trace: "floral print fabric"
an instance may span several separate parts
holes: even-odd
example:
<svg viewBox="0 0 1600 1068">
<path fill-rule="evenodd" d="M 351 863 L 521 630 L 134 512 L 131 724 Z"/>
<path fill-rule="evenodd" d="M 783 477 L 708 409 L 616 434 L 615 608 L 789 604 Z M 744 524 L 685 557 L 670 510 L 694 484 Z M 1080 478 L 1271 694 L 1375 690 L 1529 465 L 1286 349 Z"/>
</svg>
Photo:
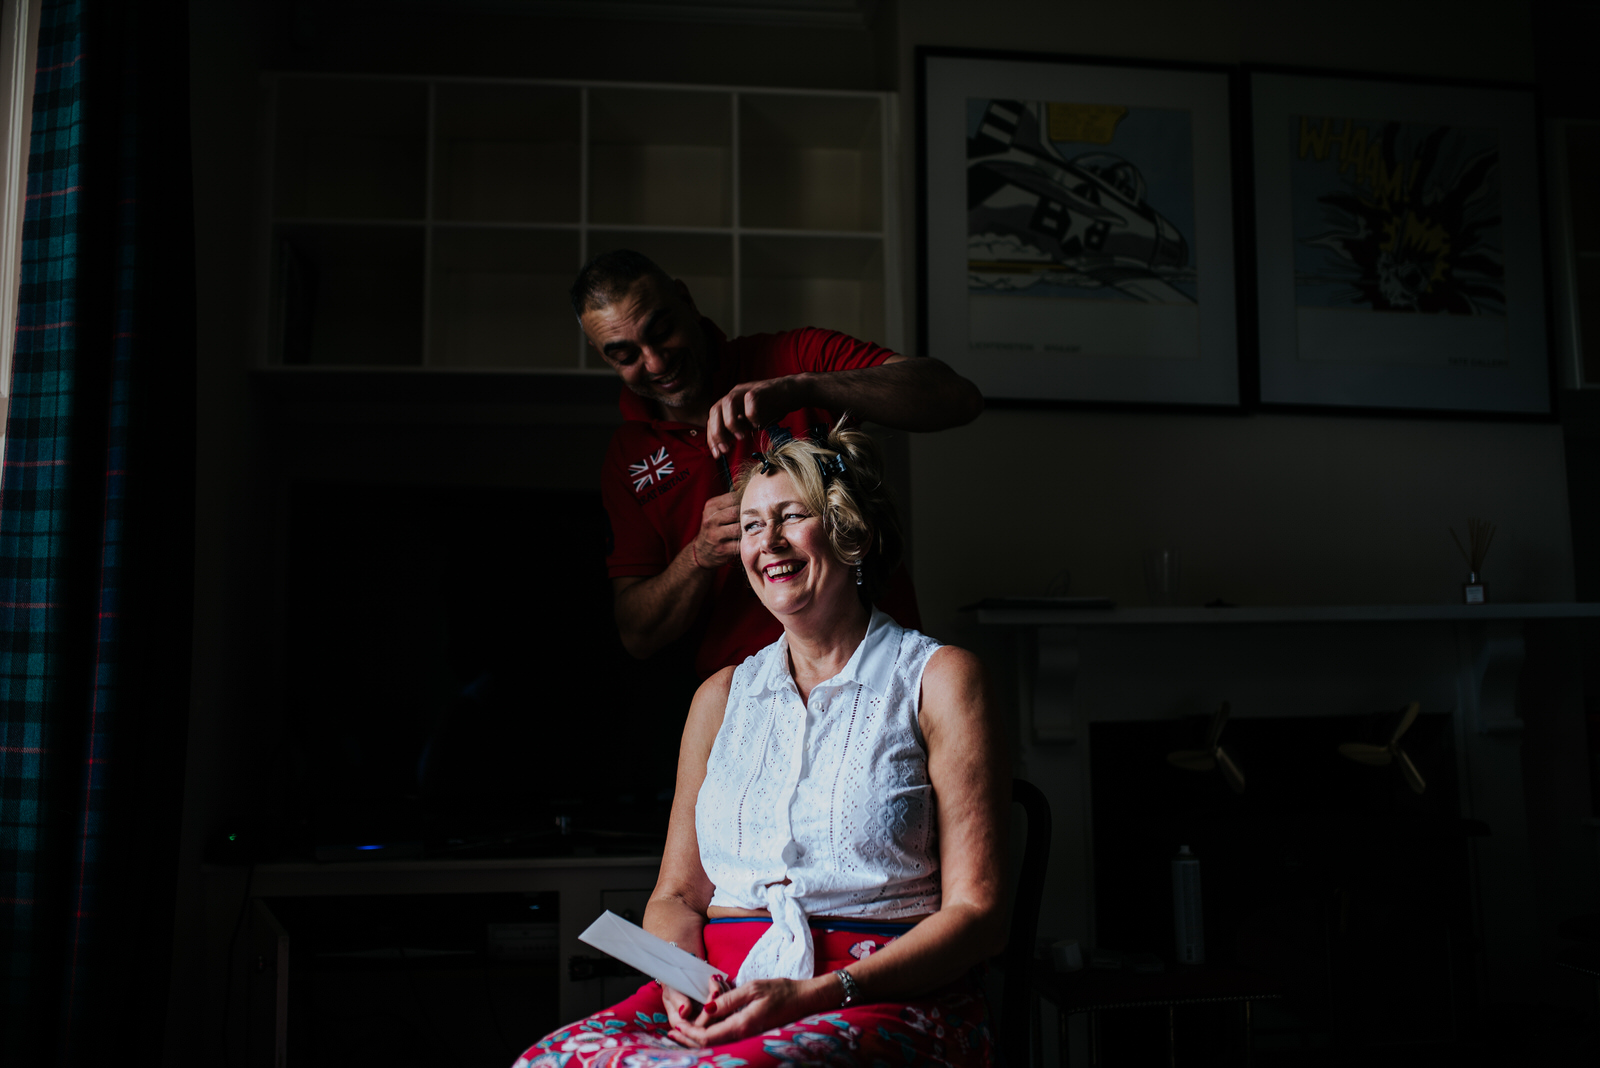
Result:
<svg viewBox="0 0 1600 1068">
<path fill-rule="evenodd" d="M 969 977 L 909 1002 L 864 1004 L 805 1017 L 785 1026 L 717 1047 L 685 1048 L 667 1037 L 669 1027 L 658 987 L 652 981 L 620 1003 L 550 1034 L 523 1053 L 513 1068 L 775 1068 L 788 1065 L 821 1068 L 920 1068 L 925 1065 L 955 1068 L 992 1068 L 994 1059 L 985 1000 L 976 980 Z M 813 927 L 820 974 L 838 969 L 891 943 L 893 937 Z M 763 923 L 713 924 L 706 928 L 707 955 L 716 966 L 734 975 L 744 954 L 767 925 Z"/>
</svg>

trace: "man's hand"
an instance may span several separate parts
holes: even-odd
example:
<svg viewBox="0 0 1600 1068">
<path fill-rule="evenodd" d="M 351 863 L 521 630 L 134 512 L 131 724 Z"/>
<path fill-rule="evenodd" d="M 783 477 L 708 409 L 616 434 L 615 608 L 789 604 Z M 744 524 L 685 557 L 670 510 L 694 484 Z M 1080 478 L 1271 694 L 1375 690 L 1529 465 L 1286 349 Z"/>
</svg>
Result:
<svg viewBox="0 0 1600 1068">
<path fill-rule="evenodd" d="M 699 535 L 692 544 L 693 559 L 701 569 L 712 570 L 739 557 L 740 526 L 738 520 L 738 500 L 732 492 L 713 497 L 705 503 Z"/>
<path fill-rule="evenodd" d="M 913 432 L 937 431 L 971 422 L 983 409 L 983 399 L 977 387 L 934 358 L 908 358 L 897 353 L 876 366 L 843 371 L 811 372 L 739 384 L 709 408 L 706 439 L 713 457 L 736 453 L 741 439 L 749 438 L 793 412 L 808 407 L 839 414 L 849 412 L 855 420 Z"/>
<path fill-rule="evenodd" d="M 662 572 L 648 577 L 621 576 L 613 579 L 616 618 L 621 641 L 628 652 L 637 658 L 649 657 L 683 635 L 693 625 L 714 582 L 714 569 L 740 558 L 740 533 L 736 498 L 731 492 L 712 498 L 703 504 L 701 525 L 696 537 L 681 548 Z"/>
<path fill-rule="evenodd" d="M 735 454 L 738 441 L 755 435 L 764 427 L 777 422 L 791 412 L 811 405 L 806 389 L 811 377 L 808 373 L 738 384 L 710 407 L 706 427 L 708 447 L 714 457 Z"/>
</svg>

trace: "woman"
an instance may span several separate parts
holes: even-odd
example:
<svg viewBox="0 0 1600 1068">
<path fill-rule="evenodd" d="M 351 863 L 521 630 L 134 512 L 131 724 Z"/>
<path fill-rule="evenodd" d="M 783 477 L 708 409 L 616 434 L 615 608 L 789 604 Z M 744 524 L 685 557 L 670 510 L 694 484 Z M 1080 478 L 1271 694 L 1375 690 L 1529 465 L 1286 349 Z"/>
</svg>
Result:
<svg viewBox="0 0 1600 1068">
<path fill-rule="evenodd" d="M 997 728 L 975 656 L 900 627 L 870 602 L 899 558 L 901 538 L 871 438 L 861 431 L 835 428 L 824 445 L 796 438 L 757 455 L 739 478 L 742 565 L 754 592 L 785 627 L 779 641 L 701 685 L 686 723 L 667 845 L 643 926 L 738 978 L 732 990 L 681 992 L 651 984 L 618 1005 L 549 1036 L 522 1055 L 522 1068 L 657 1068 L 702 1064 L 730 1068 L 803 1062 L 839 1065 L 938 1062 L 986 1067 L 992 1060 L 985 1008 L 972 969 L 1003 946 L 1004 767 Z"/>
</svg>

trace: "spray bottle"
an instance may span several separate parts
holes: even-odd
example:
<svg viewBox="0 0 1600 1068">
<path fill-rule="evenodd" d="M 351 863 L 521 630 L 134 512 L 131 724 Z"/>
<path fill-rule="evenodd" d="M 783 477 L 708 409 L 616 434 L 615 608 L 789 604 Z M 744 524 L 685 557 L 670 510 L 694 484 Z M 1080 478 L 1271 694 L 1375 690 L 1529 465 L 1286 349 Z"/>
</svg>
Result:
<svg viewBox="0 0 1600 1068">
<path fill-rule="evenodd" d="M 1172 869 L 1176 959 L 1182 964 L 1199 964 L 1204 962 L 1204 942 L 1199 859 L 1192 854 L 1188 846 L 1184 844 L 1172 861 Z"/>
</svg>

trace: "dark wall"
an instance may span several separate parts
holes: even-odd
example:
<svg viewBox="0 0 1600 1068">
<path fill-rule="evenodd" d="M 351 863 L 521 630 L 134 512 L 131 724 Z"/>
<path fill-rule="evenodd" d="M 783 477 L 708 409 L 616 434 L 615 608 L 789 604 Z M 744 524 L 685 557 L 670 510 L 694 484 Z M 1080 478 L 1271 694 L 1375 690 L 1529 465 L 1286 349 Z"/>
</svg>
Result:
<svg viewBox="0 0 1600 1068">
<path fill-rule="evenodd" d="M 1589 0 L 1541 0 L 1532 8 L 1536 61 L 1536 76 L 1542 111 L 1546 116 L 1569 118 L 1600 118 L 1600 76 L 1595 59 L 1595 45 L 1600 39 L 1600 5 Z"/>
<path fill-rule="evenodd" d="M 513 4 L 439 0 L 295 0 L 282 6 L 281 36 L 271 62 L 283 69 L 742 85 L 871 90 L 894 88 L 893 53 L 883 45 L 886 4 L 877 5 L 876 17 L 858 25 L 730 25 L 711 22 L 562 18 L 527 13 Z M 564 12 L 580 5 L 554 5 Z"/>
</svg>

